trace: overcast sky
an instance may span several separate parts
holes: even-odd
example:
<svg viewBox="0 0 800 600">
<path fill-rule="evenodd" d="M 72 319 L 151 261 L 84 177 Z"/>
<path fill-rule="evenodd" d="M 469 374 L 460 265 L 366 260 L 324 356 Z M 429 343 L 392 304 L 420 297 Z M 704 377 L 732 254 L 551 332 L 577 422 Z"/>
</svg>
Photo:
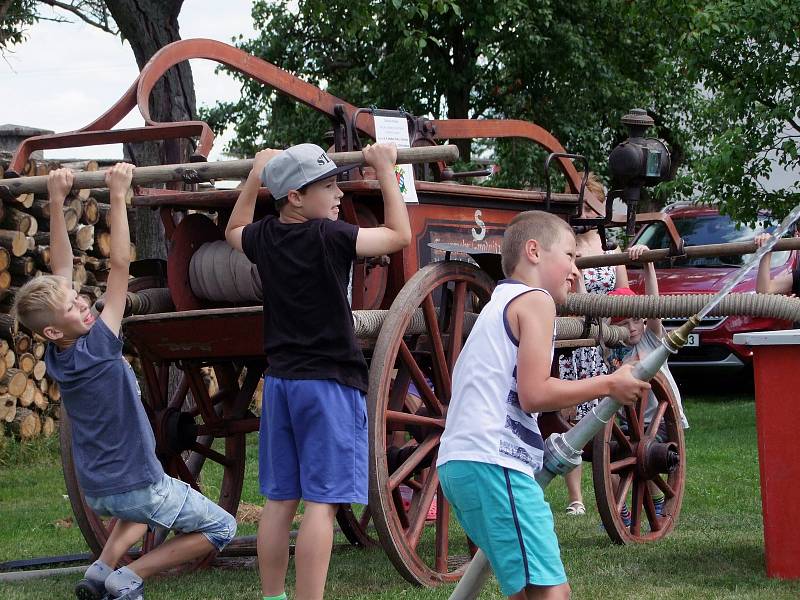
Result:
<svg viewBox="0 0 800 600">
<path fill-rule="evenodd" d="M 127 89 L 139 73 L 130 44 L 81 22 L 71 23 L 40 22 L 29 29 L 27 40 L 7 54 L 5 61 L 0 60 L 0 123 L 30 126 L 64 132 L 81 128 L 105 112 Z M 179 19 L 181 38 L 210 38 L 230 43 L 231 38 L 240 34 L 250 38 L 254 33 L 250 13 L 252 0 L 185 0 Z M 225 74 L 214 74 L 215 63 L 205 60 L 191 61 L 198 106 L 212 105 L 219 100 L 232 100 L 239 96 L 239 85 Z M 115 158 L 122 156 L 121 144 L 86 148 L 46 151 L 45 157 Z M 136 127 L 145 124 L 135 108 L 117 127 Z M 218 158 L 225 140 L 217 137 L 210 159 Z"/>
</svg>

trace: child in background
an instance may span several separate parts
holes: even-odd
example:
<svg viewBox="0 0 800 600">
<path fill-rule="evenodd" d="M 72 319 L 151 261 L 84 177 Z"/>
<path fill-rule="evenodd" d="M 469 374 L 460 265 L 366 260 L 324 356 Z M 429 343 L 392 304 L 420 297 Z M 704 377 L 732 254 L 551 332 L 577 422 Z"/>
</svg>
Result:
<svg viewBox="0 0 800 600">
<path fill-rule="evenodd" d="M 607 374 L 608 371 L 601 346 L 576 348 L 566 353 L 560 353 L 558 358 L 559 378 L 567 380 L 577 380 Z M 583 269 L 572 291 L 576 293 L 607 294 L 616 289 L 628 287 L 628 277 L 625 265 L 603 266 Z M 576 227 L 576 258 L 587 257 L 619 252 L 619 249 L 604 251 L 601 237 L 596 227 Z M 580 465 L 564 475 L 568 496 L 568 505 L 565 512 L 569 515 L 580 516 L 586 513 L 582 492 L 582 466 Z M 585 192 L 602 203 L 605 197 L 605 189 L 594 173 L 590 172 L 587 179 Z M 594 398 L 575 407 L 574 414 L 568 417 L 571 422 L 577 423 L 598 404 L 599 399 Z"/>
<path fill-rule="evenodd" d="M 609 365 L 612 371 L 629 362 L 637 362 L 642 360 L 661 345 L 661 341 L 665 334 L 661 319 L 655 318 L 645 320 L 640 318 L 625 318 L 611 323 L 626 328 L 629 332 L 629 343 L 624 347 L 613 349 L 609 357 Z M 690 426 L 683 410 L 680 392 L 666 362 L 660 368 L 677 402 L 680 414 L 681 425 L 685 430 Z M 644 287 L 646 295 L 659 296 L 658 283 L 653 262 L 644 263 Z M 657 514 L 661 516 L 665 500 L 665 494 L 653 484 L 651 491 Z M 645 410 L 645 424 L 649 425 L 656 410 L 658 403 L 653 393 L 650 392 Z M 639 244 L 628 248 L 628 255 L 633 260 L 638 260 L 649 248 L 645 245 Z M 614 296 L 637 295 L 630 288 L 621 288 L 608 293 Z M 626 525 L 630 524 L 631 517 L 627 506 L 623 506 L 621 513 L 622 520 Z M 665 426 L 662 420 L 661 429 Z"/>
<path fill-rule="evenodd" d="M 798 295 L 800 292 L 800 259 L 796 262 L 794 267 L 791 271 L 785 272 L 773 279 L 771 271 L 771 260 L 773 253 L 768 251 L 761 259 L 758 268 L 757 275 L 756 290 L 758 293 L 773 294 L 789 294 Z M 772 238 L 772 235 L 768 233 L 763 233 L 755 236 L 754 240 L 756 247 L 760 248 L 764 243 Z M 798 231 L 796 227 L 794 235 L 798 235 Z"/>
</svg>

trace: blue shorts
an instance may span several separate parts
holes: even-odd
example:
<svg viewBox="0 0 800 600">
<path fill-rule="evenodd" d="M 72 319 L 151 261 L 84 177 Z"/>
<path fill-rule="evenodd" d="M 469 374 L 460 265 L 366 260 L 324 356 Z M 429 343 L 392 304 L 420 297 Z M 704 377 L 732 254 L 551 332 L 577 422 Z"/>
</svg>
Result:
<svg viewBox="0 0 800 600">
<path fill-rule="evenodd" d="M 237 526 L 235 518 L 215 503 L 182 481 L 164 475 L 160 481 L 149 486 L 117 494 L 100 497 L 85 496 L 87 504 L 100 516 L 112 516 L 130 522 L 148 524 L 151 528 L 162 527 L 185 533 L 202 533 L 218 550 L 222 550 L 235 536 Z"/>
<path fill-rule="evenodd" d="M 259 443 L 259 477 L 261 494 L 271 500 L 290 500 L 299 499 L 328 504 L 353 503 L 368 504 L 368 429 L 365 397 L 361 391 L 332 380 L 295 380 L 267 376 L 264 383 Z"/>
<path fill-rule="evenodd" d="M 560 585 L 567 581 L 554 528 L 552 513 L 541 488 L 533 478 L 521 472 L 492 464 L 458 460 L 448 462 L 438 468 L 442 488 L 464 530 L 473 542 L 486 554 L 504 595 L 510 596 L 523 590 L 527 585 L 548 586 Z"/>
</svg>

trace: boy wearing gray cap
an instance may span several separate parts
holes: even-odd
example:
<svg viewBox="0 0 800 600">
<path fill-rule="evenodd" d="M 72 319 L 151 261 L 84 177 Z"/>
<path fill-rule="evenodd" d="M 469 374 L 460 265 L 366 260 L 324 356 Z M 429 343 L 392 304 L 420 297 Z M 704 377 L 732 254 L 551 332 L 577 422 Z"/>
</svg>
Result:
<svg viewBox="0 0 800 600">
<path fill-rule="evenodd" d="M 411 232 L 407 211 L 398 187 L 393 167 L 397 157 L 395 145 L 379 144 L 363 148 L 366 162 L 375 169 L 384 199 L 384 226 L 365 229 L 338 219 L 342 194 L 335 176 L 356 166 L 337 167 L 323 149 L 313 144 L 300 144 L 283 151 L 266 149 L 258 153 L 226 227 L 226 239 L 231 246 L 242 251 L 259 269 L 264 297 L 264 348 L 270 364 L 265 375 L 259 443 L 259 477 L 261 493 L 268 499 L 260 519 L 257 544 L 262 591 L 265 600 L 285 599 L 285 578 L 287 569 L 290 528 L 300 499 L 304 500 L 304 514 L 295 546 L 296 596 L 297 600 L 322 600 L 332 545 L 334 516 L 340 503 L 368 503 L 368 460 L 366 404 L 367 366 L 354 334 L 347 292 L 351 266 L 355 258 L 395 253 L 410 244 Z M 279 214 L 267 216 L 253 224 L 256 197 L 261 182 L 270 190 Z"/>
</svg>

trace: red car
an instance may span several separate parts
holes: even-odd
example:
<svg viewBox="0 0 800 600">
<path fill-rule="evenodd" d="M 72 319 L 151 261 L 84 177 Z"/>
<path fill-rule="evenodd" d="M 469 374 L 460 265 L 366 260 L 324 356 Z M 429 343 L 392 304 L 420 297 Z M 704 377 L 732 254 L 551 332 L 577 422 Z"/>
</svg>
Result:
<svg viewBox="0 0 800 600">
<path fill-rule="evenodd" d="M 793 323 L 772 319 L 731 316 L 727 317 L 706 317 L 695 331 L 686 347 L 670 359 L 670 369 L 677 370 L 705 367 L 738 370 L 751 364 L 752 352 L 748 347 L 732 343 L 733 333 L 791 328 Z M 735 255 L 711 258 L 687 258 L 664 261 L 655 264 L 660 294 L 716 293 L 734 276 L 745 257 Z M 729 217 L 721 214 L 713 207 L 677 204 L 665 208 L 663 212 L 671 217 L 679 234 L 688 246 L 745 241 L 750 240 L 758 233 L 769 231 L 773 227 L 738 225 Z M 663 223 L 655 222 L 647 225 L 639 232 L 633 243 L 646 245 L 652 249 L 669 248 L 669 236 Z M 792 270 L 798 259 L 798 251 L 773 252 L 771 261 L 773 278 L 782 273 Z M 631 289 L 644 294 L 641 268 L 628 266 Z M 734 288 L 733 292 L 755 292 L 757 268 Z M 665 328 L 673 328 L 683 323 L 682 319 L 664 319 Z"/>
</svg>

